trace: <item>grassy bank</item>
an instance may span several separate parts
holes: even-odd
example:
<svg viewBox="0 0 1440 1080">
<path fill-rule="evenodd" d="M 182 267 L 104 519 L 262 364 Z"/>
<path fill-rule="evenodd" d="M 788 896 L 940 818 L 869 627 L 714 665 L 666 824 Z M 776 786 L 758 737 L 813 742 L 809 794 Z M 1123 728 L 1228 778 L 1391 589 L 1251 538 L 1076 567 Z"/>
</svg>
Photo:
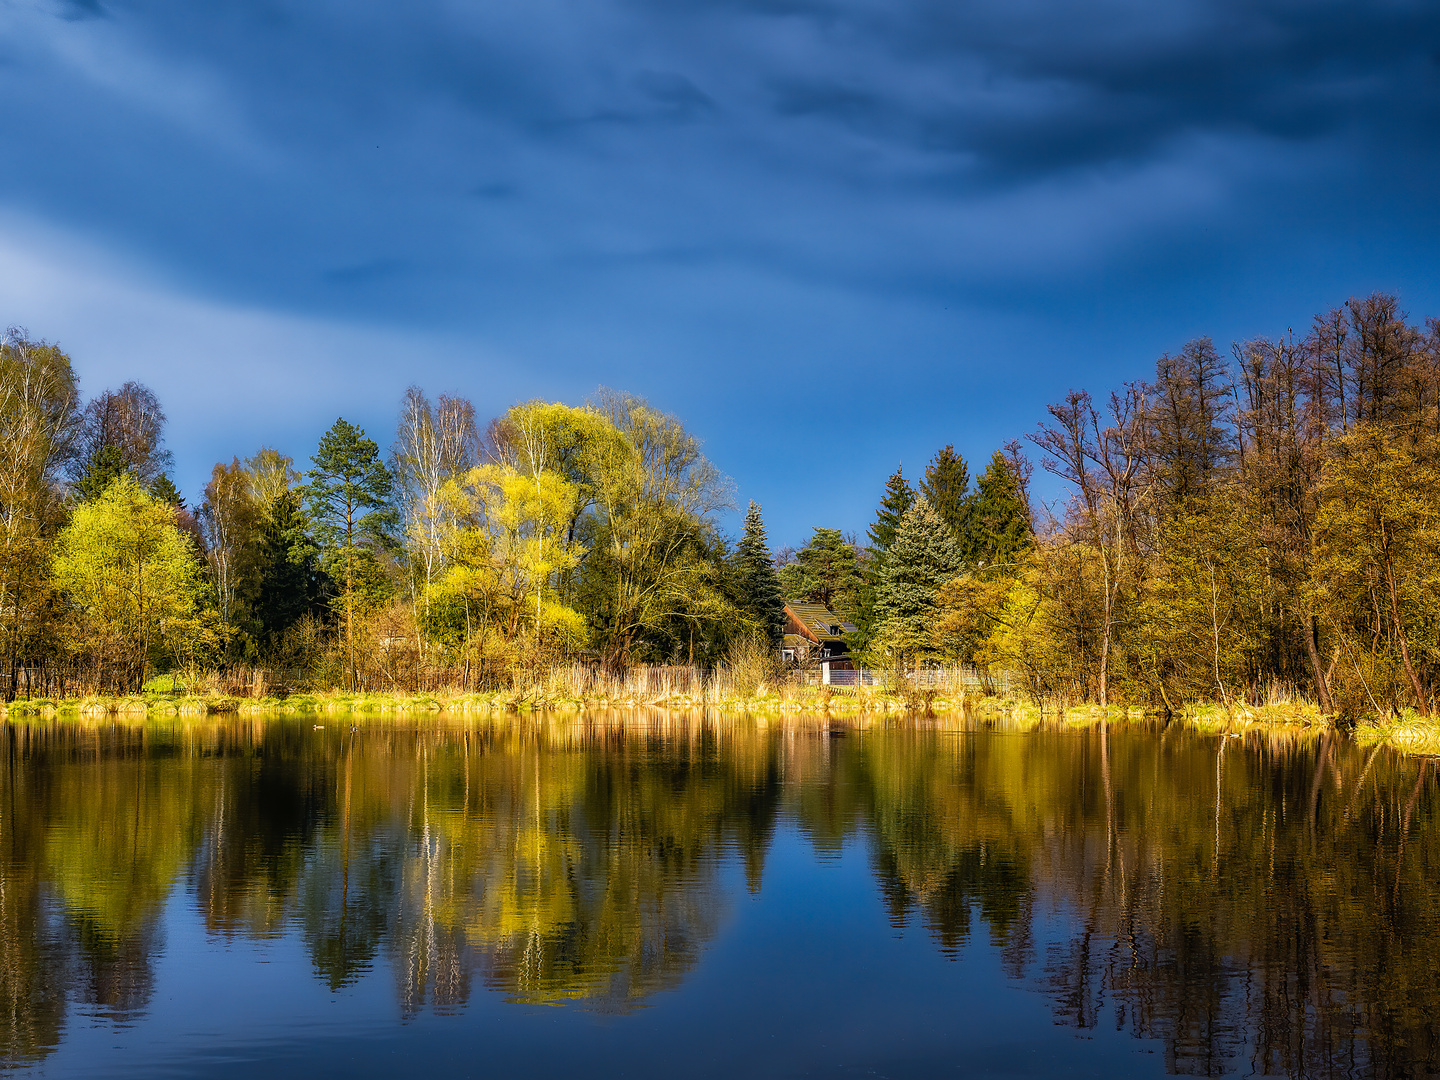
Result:
<svg viewBox="0 0 1440 1080">
<path fill-rule="evenodd" d="M 582 693 L 564 685 L 538 686 L 524 690 L 474 694 L 318 693 L 256 698 L 154 691 L 132 696 L 21 700 L 3 708 L 5 717 L 194 717 L 227 713 L 250 717 L 318 715 L 389 718 L 443 714 L 453 717 L 640 709 L 758 716 L 851 719 L 882 716 L 942 716 L 968 712 L 1026 726 L 1060 722 L 1077 726 L 1142 719 L 1155 715 L 1137 707 L 1031 703 L 958 691 L 892 691 L 881 687 L 841 688 L 790 683 L 755 686 L 749 694 L 713 681 L 686 689 L 619 681 Z M 1322 729 L 1333 724 L 1312 702 L 1286 701 L 1261 705 L 1202 703 L 1187 705 L 1178 719 L 1199 730 L 1216 734 L 1243 734 L 1251 730 Z M 1408 710 L 1397 717 L 1363 720 L 1354 729 L 1355 738 L 1368 743 L 1383 743 L 1411 753 L 1440 754 L 1440 722 Z"/>
</svg>

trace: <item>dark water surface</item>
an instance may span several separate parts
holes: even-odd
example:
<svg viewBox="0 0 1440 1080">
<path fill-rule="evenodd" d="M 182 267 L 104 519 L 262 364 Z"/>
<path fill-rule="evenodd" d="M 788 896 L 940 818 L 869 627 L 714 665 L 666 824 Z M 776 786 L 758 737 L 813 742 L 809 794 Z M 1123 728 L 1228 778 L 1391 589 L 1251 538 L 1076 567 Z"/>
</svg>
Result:
<svg viewBox="0 0 1440 1080">
<path fill-rule="evenodd" d="M 610 716 L 421 723 L 316 719 L 8 725 L 0 809 L 0 1057 L 8 1069 L 60 1076 L 952 1077 L 1229 1075 L 1414 1077 L 1440 1073 L 1440 774 L 1433 761 L 1363 748 L 1338 735 L 1227 738 L 1150 725 L 1025 731 L 963 721 L 888 722 L 858 729 Z"/>
</svg>

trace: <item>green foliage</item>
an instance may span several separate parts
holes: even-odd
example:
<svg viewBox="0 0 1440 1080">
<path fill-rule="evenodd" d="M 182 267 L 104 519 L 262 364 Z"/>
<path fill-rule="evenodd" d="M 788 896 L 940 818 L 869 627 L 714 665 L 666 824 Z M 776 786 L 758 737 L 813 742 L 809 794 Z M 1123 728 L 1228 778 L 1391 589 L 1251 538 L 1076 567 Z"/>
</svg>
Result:
<svg viewBox="0 0 1440 1080">
<path fill-rule="evenodd" d="M 872 550 L 882 560 L 893 544 L 902 519 L 915 500 L 915 493 L 904 479 L 902 468 L 897 468 L 896 472 L 888 478 L 885 491 L 874 522 L 869 529 Z"/>
<path fill-rule="evenodd" d="M 185 509 L 185 500 L 169 477 L 162 474 L 148 486 L 147 490 L 150 495 L 159 502 L 179 510 Z"/>
<path fill-rule="evenodd" d="M 918 490 L 927 500 L 936 513 L 952 531 L 963 547 L 970 530 L 970 519 L 973 496 L 969 489 L 969 470 L 964 458 L 954 452 L 953 445 L 948 445 L 937 452 L 927 468 Z"/>
<path fill-rule="evenodd" d="M 881 570 L 877 593 L 876 611 L 880 619 L 880 641 L 884 648 L 907 657 L 933 654 L 939 589 L 961 571 L 963 564 L 958 543 L 950 529 L 922 496 L 918 496 L 905 514 Z"/>
<path fill-rule="evenodd" d="M 743 534 L 732 560 L 732 577 L 735 601 L 738 607 L 754 619 L 771 645 L 778 646 L 784 633 L 785 619 L 781 583 L 773 565 L 759 506 L 751 500 L 745 520 Z"/>
<path fill-rule="evenodd" d="M 362 545 L 373 548 L 386 545 L 396 520 L 392 502 L 393 479 L 380 457 L 377 444 L 361 430 L 340 417 L 320 440 L 306 484 L 302 489 L 314 536 L 328 571 L 334 572 L 355 555 Z"/>
<path fill-rule="evenodd" d="M 359 682 L 354 650 L 354 618 L 357 602 L 369 609 L 382 600 L 381 586 L 385 573 L 378 567 L 377 552 L 389 546 L 397 515 L 390 501 L 393 489 L 392 477 L 380 458 L 377 443 L 365 437 L 365 432 L 340 417 L 321 438 L 303 491 L 315 540 L 320 553 L 322 569 L 345 585 L 337 604 L 343 609 L 351 689 Z"/>
<path fill-rule="evenodd" d="M 53 345 L 32 341 L 16 330 L 0 341 L 0 651 L 0 660 L 9 673 L 4 696 L 11 699 L 16 692 L 18 667 L 54 651 L 53 633 L 55 598 L 50 568 L 53 541 L 66 516 L 60 476 L 73 457 L 76 426 L 76 382 L 69 357 Z"/>
<path fill-rule="evenodd" d="M 864 584 L 855 547 L 846 541 L 839 530 L 816 527 L 805 547 L 796 553 L 796 561 L 782 568 L 779 573 L 783 595 L 787 598 L 823 604 L 844 621 L 856 621 L 861 603 L 861 594 Z"/>
<path fill-rule="evenodd" d="M 122 691 L 142 686 L 151 662 L 166 659 L 191 665 L 205 656 L 219 640 L 211 613 L 204 608 L 205 589 L 202 572 L 187 538 L 175 525 L 175 511 L 151 498 L 130 475 L 121 475 L 96 500 L 80 505 L 57 540 L 54 567 L 55 580 L 75 605 L 70 648 L 108 676 L 107 680 Z"/>
<path fill-rule="evenodd" d="M 272 652 L 278 648 L 285 633 L 306 615 L 318 616 L 323 609 L 323 599 L 335 589 L 319 566 L 316 550 L 308 534 L 307 523 L 293 489 L 278 493 L 260 525 L 254 573 L 254 596 L 252 610 L 259 640 L 266 650 Z"/>
<path fill-rule="evenodd" d="M 1033 530 L 1021 478 L 1017 476 L 1013 465 L 1001 451 L 996 451 L 977 483 L 977 489 L 968 507 L 966 532 L 960 534 L 963 555 L 967 564 L 978 569 L 1013 563 L 1033 544 Z"/>
<path fill-rule="evenodd" d="M 122 453 L 118 448 L 109 445 L 99 447 L 91 454 L 83 472 L 75 485 L 75 493 L 80 502 L 91 502 L 100 497 L 114 480 L 122 476 L 133 474 Z"/>
</svg>

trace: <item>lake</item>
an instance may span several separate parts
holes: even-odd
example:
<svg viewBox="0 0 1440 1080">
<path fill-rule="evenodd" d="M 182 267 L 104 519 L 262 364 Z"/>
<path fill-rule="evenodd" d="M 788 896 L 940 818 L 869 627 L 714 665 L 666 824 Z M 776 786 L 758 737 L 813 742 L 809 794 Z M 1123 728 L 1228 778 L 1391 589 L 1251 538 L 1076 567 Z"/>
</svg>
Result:
<svg viewBox="0 0 1440 1080">
<path fill-rule="evenodd" d="M 0 1059 L 18 1075 L 89 1076 L 965 1077 L 1230 1075 L 1418 1077 L 1440 1073 L 1440 771 L 1433 760 L 1358 745 L 1341 734 L 1255 733 L 1233 738 L 1160 723 L 1024 728 L 974 718 L 774 723 L 645 713 L 416 720 L 313 718 L 10 723 L 0 808 Z"/>
</svg>

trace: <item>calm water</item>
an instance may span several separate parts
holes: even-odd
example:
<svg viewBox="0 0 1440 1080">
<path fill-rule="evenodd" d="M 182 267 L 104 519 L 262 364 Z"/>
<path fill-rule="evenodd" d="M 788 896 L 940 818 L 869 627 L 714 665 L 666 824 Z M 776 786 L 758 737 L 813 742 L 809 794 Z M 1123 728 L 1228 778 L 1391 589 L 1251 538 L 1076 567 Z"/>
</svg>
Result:
<svg viewBox="0 0 1440 1080">
<path fill-rule="evenodd" d="M 1341 737 L 1228 739 L 1157 727 L 1023 731 L 962 722 L 899 723 L 854 730 L 613 717 L 417 725 L 320 719 L 85 726 L 49 723 L 9 726 L 0 807 L 0 1057 L 9 1069 L 46 1075 L 605 1076 L 1423 1076 L 1440 1072 L 1440 772 L 1431 761 L 1364 749 Z"/>
</svg>

